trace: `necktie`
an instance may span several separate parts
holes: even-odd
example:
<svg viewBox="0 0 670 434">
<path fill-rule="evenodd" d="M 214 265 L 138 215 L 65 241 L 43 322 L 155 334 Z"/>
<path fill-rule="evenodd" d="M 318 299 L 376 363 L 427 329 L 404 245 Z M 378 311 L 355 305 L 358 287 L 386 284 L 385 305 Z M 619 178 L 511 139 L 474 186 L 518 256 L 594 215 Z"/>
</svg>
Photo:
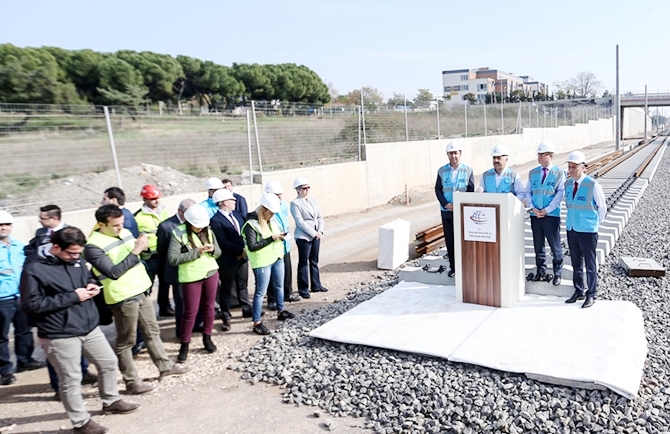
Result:
<svg viewBox="0 0 670 434">
<path fill-rule="evenodd" d="M 545 167 L 543 167 L 542 170 L 543 171 L 542 180 L 541 182 L 544 183 L 545 180 L 547 175 L 547 168 Z"/>
<path fill-rule="evenodd" d="M 229 214 L 229 217 L 238 234 L 240 233 L 240 230 L 237 222 L 235 217 L 231 214 Z"/>
<path fill-rule="evenodd" d="M 578 182 L 574 182 L 573 192 L 572 197 L 573 195 L 573 200 L 576 195 L 578 188 Z"/>
</svg>

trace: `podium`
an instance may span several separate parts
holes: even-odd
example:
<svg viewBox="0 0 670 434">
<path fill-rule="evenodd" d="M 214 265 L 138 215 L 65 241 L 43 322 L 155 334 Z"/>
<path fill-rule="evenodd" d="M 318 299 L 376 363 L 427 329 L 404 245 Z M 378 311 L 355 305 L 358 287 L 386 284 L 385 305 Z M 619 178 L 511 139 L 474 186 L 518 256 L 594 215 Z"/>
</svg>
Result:
<svg viewBox="0 0 670 434">
<path fill-rule="evenodd" d="M 454 192 L 454 224 L 456 279 L 456 300 L 460 302 L 497 307 L 511 307 L 525 293 L 524 258 L 525 253 L 524 222 L 524 206 L 512 193 L 472 193 Z"/>
</svg>

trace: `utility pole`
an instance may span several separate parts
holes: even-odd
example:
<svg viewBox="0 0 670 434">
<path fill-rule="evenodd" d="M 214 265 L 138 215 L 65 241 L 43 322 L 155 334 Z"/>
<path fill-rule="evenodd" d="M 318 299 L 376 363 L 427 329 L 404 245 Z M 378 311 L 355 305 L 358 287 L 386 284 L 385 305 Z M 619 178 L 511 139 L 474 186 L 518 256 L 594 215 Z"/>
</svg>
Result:
<svg viewBox="0 0 670 434">
<path fill-rule="evenodd" d="M 621 110 L 619 73 L 619 45 L 616 45 L 616 95 L 615 99 L 616 115 L 616 135 L 615 139 L 616 141 L 616 145 L 615 149 L 620 151 L 621 147 Z"/>
<path fill-rule="evenodd" d="M 648 100 L 647 85 L 645 85 L 645 101 L 644 120 L 644 136 L 645 140 L 648 137 L 647 132 L 647 127 L 648 107 Z"/>
</svg>

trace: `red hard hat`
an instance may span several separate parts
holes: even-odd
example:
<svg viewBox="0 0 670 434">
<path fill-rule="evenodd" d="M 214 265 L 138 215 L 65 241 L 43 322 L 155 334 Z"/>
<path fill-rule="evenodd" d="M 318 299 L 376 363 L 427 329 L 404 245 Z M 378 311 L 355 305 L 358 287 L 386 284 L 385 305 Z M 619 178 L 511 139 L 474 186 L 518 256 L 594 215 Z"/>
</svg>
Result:
<svg viewBox="0 0 670 434">
<path fill-rule="evenodd" d="M 147 199 L 156 199 L 160 197 L 161 196 L 160 192 L 156 186 L 149 184 L 142 187 L 140 195 L 144 198 Z"/>
</svg>

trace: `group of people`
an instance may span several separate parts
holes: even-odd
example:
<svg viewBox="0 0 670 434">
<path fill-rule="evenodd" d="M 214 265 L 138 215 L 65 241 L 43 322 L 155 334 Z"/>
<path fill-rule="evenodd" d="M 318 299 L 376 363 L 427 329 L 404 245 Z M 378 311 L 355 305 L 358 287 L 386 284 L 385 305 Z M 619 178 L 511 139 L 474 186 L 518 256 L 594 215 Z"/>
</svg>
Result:
<svg viewBox="0 0 670 434">
<path fill-rule="evenodd" d="M 538 145 L 537 156 L 539 165 L 531 170 L 525 188 L 518 173 L 506 167 L 510 152 L 502 145 L 496 145 L 491 152 L 494 167 L 483 173 L 479 186 L 476 190 L 473 169 L 461 161 L 462 148 L 455 142 L 448 143 L 446 149 L 449 163 L 439 169 L 435 186 L 435 192 L 441 207 L 441 216 L 450 267 L 448 277 L 455 277 L 454 251 L 453 196 L 455 191 L 466 192 L 512 193 L 529 208 L 537 272 L 532 274 L 532 281 L 550 281 L 556 286 L 561 284 L 563 257 L 560 234 L 561 222 L 561 206 L 564 201 L 567 208 L 566 231 L 573 272 L 574 294 L 565 301 L 571 304 L 583 299 L 582 309 L 590 307 L 595 303 L 597 283 L 596 251 L 599 225 L 604 219 L 607 211 L 606 202 L 602 188 L 598 182 L 586 174 L 586 156 L 580 151 L 572 151 L 567 158 L 568 168 L 567 173 L 552 162 L 557 147 L 551 142 L 543 141 Z M 547 273 L 545 241 L 549 244 L 552 254 L 553 278 Z M 586 287 L 584 280 L 584 267 L 586 271 Z"/>
<path fill-rule="evenodd" d="M 248 213 L 246 199 L 232 191 L 231 180 L 207 179 L 208 199 L 199 204 L 190 199 L 182 200 L 175 215 L 169 217 L 160 201 L 161 193 L 155 185 L 144 185 L 140 194 L 144 202 L 140 210 L 133 214 L 125 207 L 125 194 L 119 187 L 111 187 L 104 192 L 101 206 L 95 211 L 96 225 L 88 237 L 80 230 L 61 221 L 61 209 L 54 204 L 41 207 L 39 217 L 42 226 L 27 246 L 10 235 L 15 218 L 5 210 L 0 212 L 0 384 L 9 385 L 16 381 L 9 351 L 9 327 L 14 325 L 16 372 L 49 367 L 51 383 L 78 433 L 105 433 L 106 429 L 90 418 L 81 394 L 81 384 L 98 382 L 105 414 L 121 414 L 134 412 L 140 406 L 120 400 L 116 377 L 118 367 L 126 384 L 126 394 L 143 394 L 156 387 L 140 379 L 133 361 L 133 349 L 140 340 L 159 371 L 159 379 L 186 373 L 191 368 L 173 363 L 164 349 L 150 292 L 157 277 L 159 316 L 176 316 L 176 333 L 181 343 L 177 363 L 186 362 L 193 332 L 201 330 L 204 350 L 211 353 L 218 349 L 211 339 L 218 293 L 223 332 L 230 330 L 231 305 L 236 302 L 242 307 L 242 317 L 253 319 L 253 331 L 264 336 L 271 332 L 262 322 L 264 297 L 270 288 L 269 305 L 278 311 L 277 320 L 293 319 L 295 315 L 285 309 L 285 301 L 296 301 L 310 297 L 310 292 L 327 291 L 320 283 L 318 264 L 320 242 L 324 229 L 324 221 L 316 200 L 309 196 L 310 184 L 304 177 L 295 179 L 296 198 L 288 205 L 282 201 L 283 188 L 277 181 L 269 181 L 257 209 Z M 290 212 L 296 222 L 295 237 L 299 252 L 298 275 L 298 295 L 292 294 Z M 48 358 L 46 363 L 33 360 L 33 327 L 37 328 L 39 342 Z M 113 323 L 118 334 L 113 349 L 99 326 Z M 249 301 L 247 286 L 249 264 L 257 282 L 253 299 Z M 98 376 L 88 372 L 88 362 L 96 364 Z M 174 309 L 170 304 L 170 287 L 173 293 Z"/>
</svg>

